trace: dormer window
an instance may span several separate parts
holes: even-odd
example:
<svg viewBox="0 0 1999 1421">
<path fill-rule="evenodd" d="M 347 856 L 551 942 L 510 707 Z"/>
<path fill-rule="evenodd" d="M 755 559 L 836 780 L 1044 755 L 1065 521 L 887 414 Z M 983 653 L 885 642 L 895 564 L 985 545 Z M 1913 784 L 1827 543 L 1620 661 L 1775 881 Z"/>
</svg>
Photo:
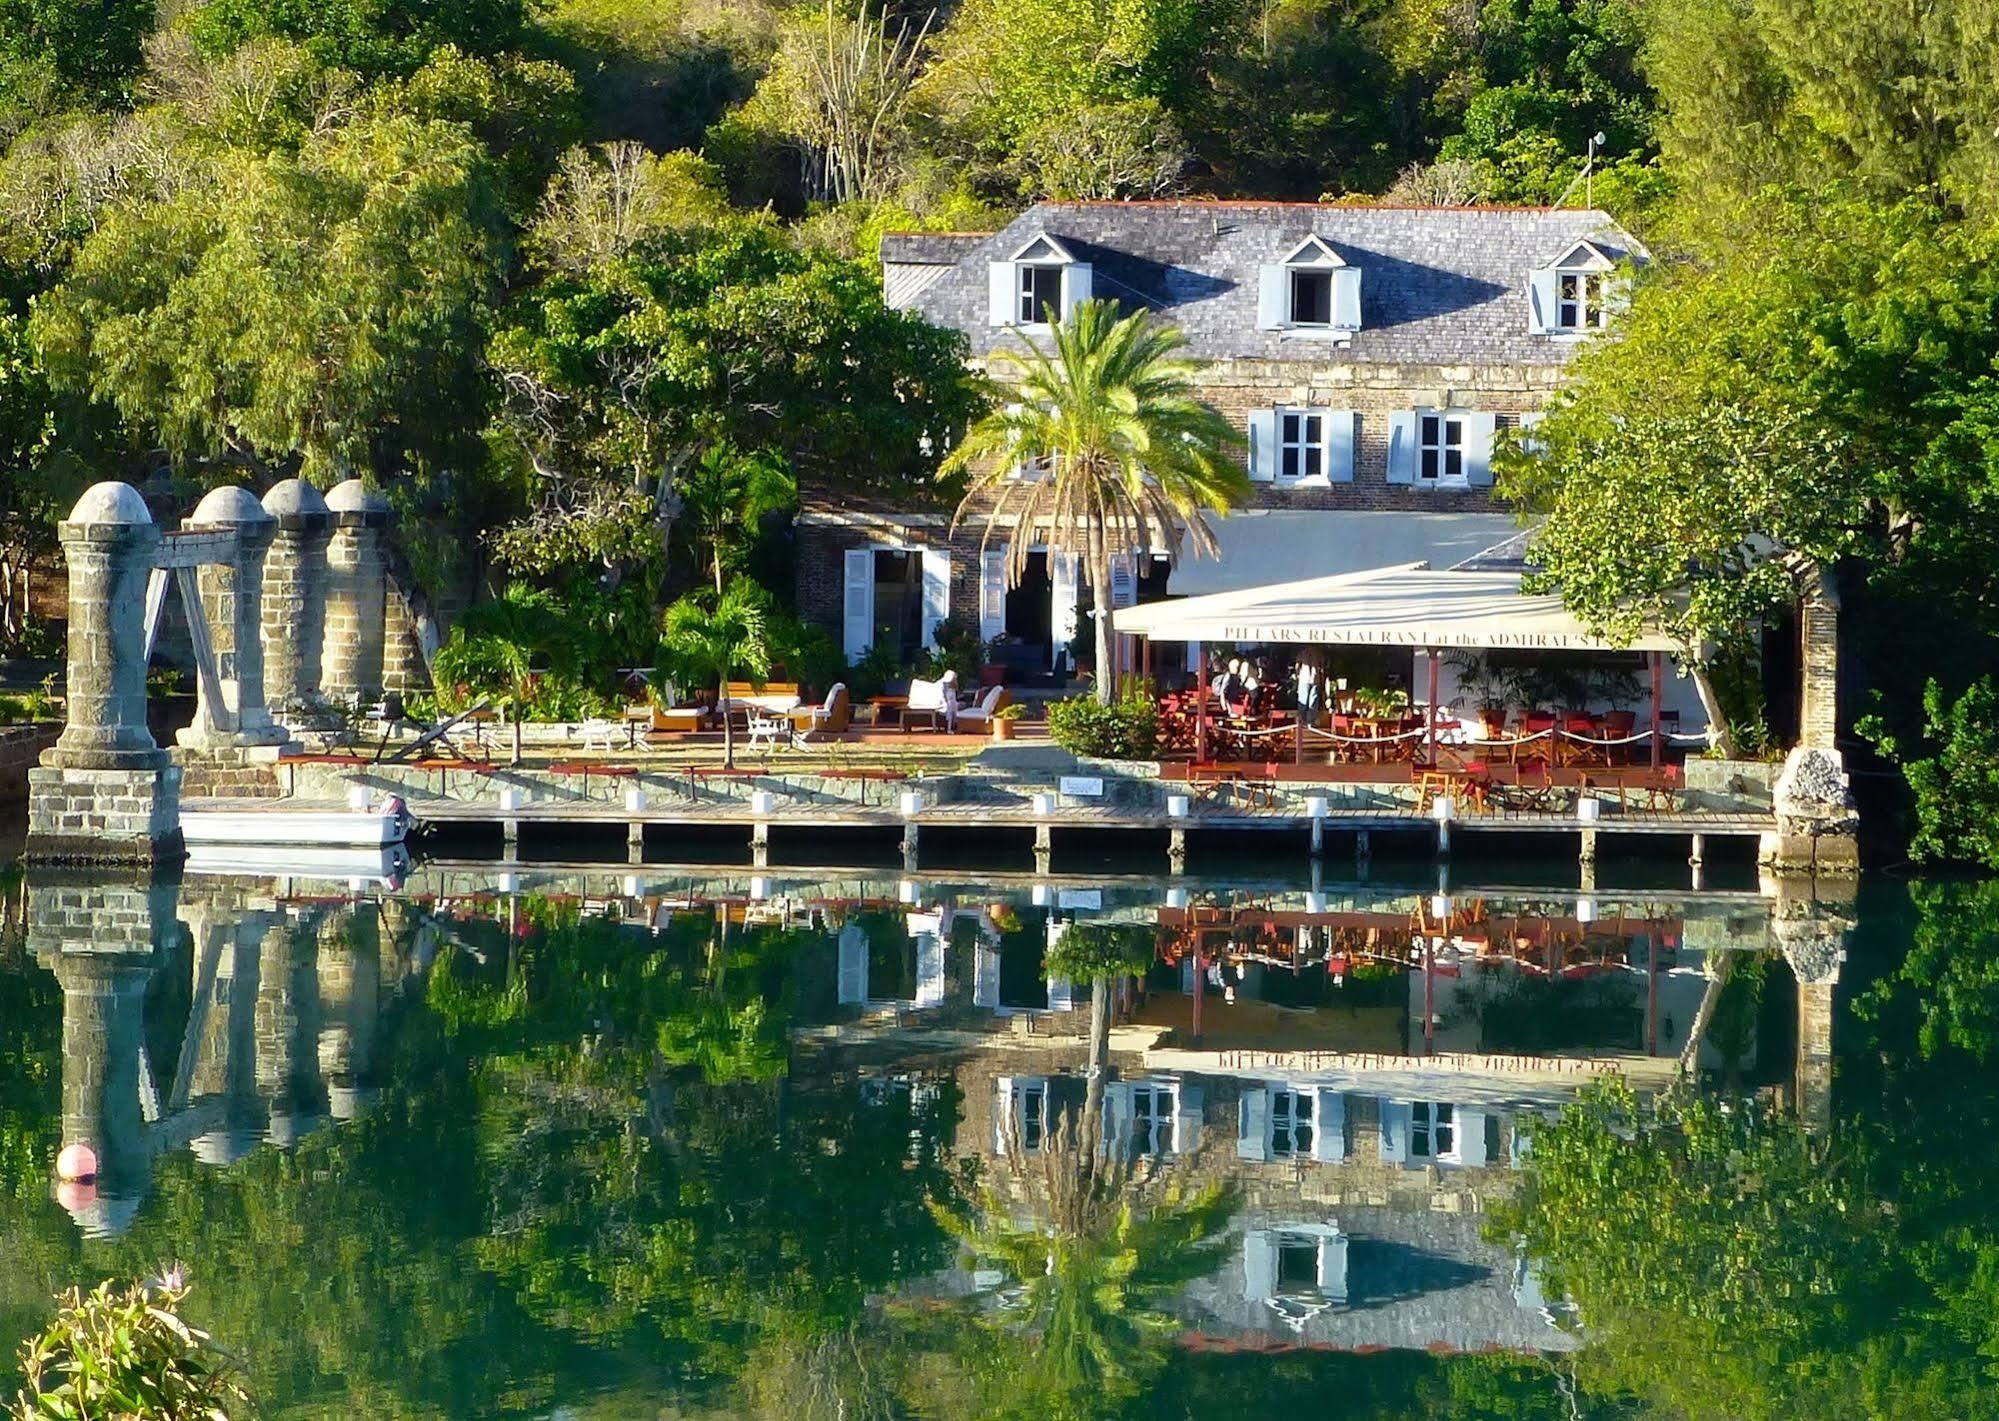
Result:
<svg viewBox="0 0 1999 1421">
<path fill-rule="evenodd" d="M 1606 327 L 1617 298 L 1616 263 L 1593 241 L 1577 241 L 1550 266 L 1529 274 L 1530 329 L 1531 333 L 1558 336 L 1580 336 Z"/>
<path fill-rule="evenodd" d="M 1020 300 L 1016 323 L 1024 325 L 1045 324 L 1050 321 L 1050 311 L 1060 313 L 1062 266 L 1020 263 L 1017 268 L 1020 279 Z"/>
<path fill-rule="evenodd" d="M 998 326 L 1045 328 L 1053 320 L 1065 319 L 1080 302 L 1091 299 L 1093 284 L 1091 264 L 1077 260 L 1072 252 L 1057 238 L 1042 233 L 1016 249 L 1007 260 L 990 262 L 989 323 Z"/>
<path fill-rule="evenodd" d="M 1278 263 L 1267 264 L 1260 269 L 1259 329 L 1324 334 L 1347 337 L 1360 326 L 1360 272 L 1316 235 L 1305 238 Z"/>
</svg>

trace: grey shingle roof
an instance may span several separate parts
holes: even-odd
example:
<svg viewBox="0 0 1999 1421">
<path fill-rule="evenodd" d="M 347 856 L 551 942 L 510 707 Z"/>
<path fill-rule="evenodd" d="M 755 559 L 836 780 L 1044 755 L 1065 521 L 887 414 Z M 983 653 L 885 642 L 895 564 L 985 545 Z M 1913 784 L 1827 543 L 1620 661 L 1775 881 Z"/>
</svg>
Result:
<svg viewBox="0 0 1999 1421">
<path fill-rule="evenodd" d="M 1553 263 L 1585 236 L 1614 260 L 1645 258 L 1644 248 L 1600 211 L 1580 209 L 1367 207 L 1298 203 L 1166 201 L 1122 203 L 1043 203 L 989 237 L 892 235 L 882 243 L 885 282 L 893 300 L 968 335 L 976 356 L 1019 338 L 988 323 L 988 263 L 1010 258 L 1037 235 L 1050 234 L 1093 269 L 1095 294 L 1154 310 L 1183 329 L 1197 359 L 1347 360 L 1408 364 L 1560 364 L 1574 348 L 1571 341 L 1528 334 L 1528 273 Z M 1258 267 L 1282 260 L 1309 234 L 1316 234 L 1362 273 L 1362 328 L 1341 354 L 1320 337 L 1257 329 Z M 907 281 L 911 265 L 936 266 L 955 259 L 955 265 L 922 284 Z"/>
</svg>

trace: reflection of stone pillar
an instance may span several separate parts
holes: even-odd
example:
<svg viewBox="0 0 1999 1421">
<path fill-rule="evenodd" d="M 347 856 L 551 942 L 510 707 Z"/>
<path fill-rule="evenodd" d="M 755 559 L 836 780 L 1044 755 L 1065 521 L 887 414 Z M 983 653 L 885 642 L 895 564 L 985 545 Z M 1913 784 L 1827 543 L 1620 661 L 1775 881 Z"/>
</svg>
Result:
<svg viewBox="0 0 1999 1421">
<path fill-rule="evenodd" d="M 223 907 L 204 928 L 190 911 L 190 923 L 196 927 L 197 971 L 204 951 L 214 952 L 213 980 L 195 1047 L 197 1055 L 191 1074 L 190 1101 L 213 1117 L 216 1124 L 192 1142 L 195 1153 L 205 1164 L 227 1165 L 247 1154 L 263 1136 L 263 1113 L 256 1094 L 256 1006 L 260 992 L 262 940 L 268 914 Z"/>
<path fill-rule="evenodd" d="M 358 1115 L 369 1097 L 375 1030 L 380 1008 L 381 967 L 378 936 L 372 906 L 364 903 L 350 912 L 332 913 L 319 930 L 317 975 L 322 1026 L 318 1037 L 318 1065 L 328 1089 L 330 1114 L 338 1121 Z"/>
<path fill-rule="evenodd" d="M 159 533 L 138 493 L 128 485 L 107 481 L 88 489 L 59 529 L 69 577 L 67 724 L 59 740 L 32 772 L 28 856 L 33 859 L 108 862 L 145 862 L 179 856 L 178 770 L 168 766 L 146 725 L 145 607 Z"/>
<path fill-rule="evenodd" d="M 1820 1133 L 1830 1125 L 1832 1109 L 1834 1031 L 1836 1019 L 1835 991 L 1846 952 L 1845 941 L 1855 922 L 1850 903 L 1837 903 L 1806 895 L 1780 895 L 1773 908 L 1772 933 L 1796 980 L 1798 1007 L 1797 1101 L 1800 1118 L 1809 1130 Z"/>
<path fill-rule="evenodd" d="M 255 1019 L 257 1089 L 269 1109 L 271 1140 L 288 1146 L 305 1133 L 322 1108 L 316 1050 L 318 995 L 315 979 L 316 953 L 307 934 L 289 916 L 280 913 L 264 936 Z"/>
<path fill-rule="evenodd" d="M 97 1156 L 100 1171 L 94 1184 L 64 1185 L 58 1197 L 92 1236 L 123 1232 L 150 1183 L 150 1156 L 143 1091 L 161 1087 L 143 1074 L 145 992 L 160 962 L 159 930 L 173 927 L 171 889 L 152 889 L 131 884 L 91 885 L 54 883 L 29 886 L 29 933 L 37 956 L 57 978 L 64 992 L 62 1109 L 64 1145 L 87 1144 Z"/>
<path fill-rule="evenodd" d="M 372 702 L 382 694 L 386 603 L 386 529 L 390 510 L 386 500 L 355 478 L 335 487 L 326 498 L 334 526 L 327 548 L 326 626 L 321 681 L 323 692 L 331 700 Z"/>
<path fill-rule="evenodd" d="M 186 523 L 189 530 L 231 532 L 237 541 L 234 557 L 227 563 L 202 565 L 195 573 L 223 704 L 213 706 L 206 681 L 198 679 L 199 702 L 194 723 L 180 733 L 180 744 L 202 748 L 282 745 L 288 738 L 283 728 L 273 723 L 264 686 L 261 607 L 266 556 L 275 536 L 276 522 L 247 490 L 225 485 L 206 494 Z"/>
<path fill-rule="evenodd" d="M 1799 745 L 1813 749 L 1836 750 L 1837 741 L 1838 628 L 1839 598 L 1830 575 L 1822 570 L 1815 575 L 1800 601 L 1800 712 Z"/>
<path fill-rule="evenodd" d="M 265 496 L 262 507 L 277 522 L 272 546 L 266 558 L 261 612 L 265 686 L 268 701 L 280 718 L 307 719 L 302 713 L 320 701 L 320 672 L 323 646 L 326 555 L 330 516 L 323 497 L 309 484 L 296 477 L 276 485 Z"/>
</svg>

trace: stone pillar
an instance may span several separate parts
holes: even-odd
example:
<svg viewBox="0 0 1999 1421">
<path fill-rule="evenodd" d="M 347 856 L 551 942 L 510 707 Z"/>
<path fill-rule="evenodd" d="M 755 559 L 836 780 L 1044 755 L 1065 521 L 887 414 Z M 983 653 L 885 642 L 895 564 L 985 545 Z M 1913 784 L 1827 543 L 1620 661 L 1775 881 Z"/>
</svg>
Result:
<svg viewBox="0 0 1999 1421">
<path fill-rule="evenodd" d="M 326 559 L 331 515 L 322 496 L 311 485 L 296 477 L 274 486 L 261 503 L 276 525 L 271 549 L 265 560 L 261 615 L 264 682 L 267 698 L 277 717 L 289 724 L 310 723 L 313 709 L 321 700 L 320 677 L 324 640 Z"/>
<path fill-rule="evenodd" d="M 329 914 L 317 933 L 317 979 L 321 1025 L 317 1044 L 319 1071 L 327 1083 L 330 1115 L 336 1120 L 349 1120 L 362 1112 L 373 1097 L 372 1077 L 375 1036 L 382 1000 L 379 923 L 369 904 Z"/>
<path fill-rule="evenodd" d="M 238 487 L 219 487 L 203 498 L 185 525 L 191 530 L 232 532 L 237 546 L 231 562 L 204 565 L 195 572 L 224 705 L 212 707 L 206 682 L 200 684 L 200 699 L 194 723 L 179 734 L 182 746 L 210 749 L 282 746 L 290 736 L 272 717 L 265 689 L 262 605 L 266 558 L 276 535 L 277 522 L 248 491 Z"/>
<path fill-rule="evenodd" d="M 58 882 L 29 885 L 29 934 L 37 957 L 57 978 L 63 988 L 62 1143 L 91 1147 L 99 1165 L 96 1181 L 61 1185 L 56 1196 L 90 1237 L 121 1234 L 135 1216 L 151 1182 L 151 1153 L 142 1092 L 165 1084 L 147 1077 L 143 1061 L 145 992 L 161 961 L 158 932 L 174 925 L 170 889 L 127 883 L 106 884 Z"/>
<path fill-rule="evenodd" d="M 1838 634 L 1839 597 L 1829 572 L 1817 571 L 1800 602 L 1800 664 L 1801 686 L 1799 744 L 1804 747 L 1835 752 L 1837 744 Z"/>
<path fill-rule="evenodd" d="M 1852 904 L 1821 897 L 1810 888 L 1792 893 L 1781 886 L 1772 911 L 1772 934 L 1796 980 L 1798 1009 L 1797 1030 L 1796 1097 L 1799 1117 L 1808 1130 L 1819 1134 L 1831 1124 L 1834 1063 L 1835 992 L 1846 953 L 1846 940 L 1856 921 Z"/>
<path fill-rule="evenodd" d="M 160 535 L 138 493 L 128 485 L 106 481 L 87 490 L 58 530 L 68 566 L 69 610 L 66 728 L 30 775 L 30 822 L 26 854 L 30 860 L 145 864 L 181 856 L 178 810 L 179 771 L 170 766 L 146 726 L 145 610 L 148 584 Z"/>
<path fill-rule="evenodd" d="M 386 629 L 386 532 L 389 510 L 386 500 L 355 478 L 333 488 L 326 501 L 333 523 L 327 547 L 327 585 L 324 646 L 321 667 L 321 689 L 330 701 L 373 703 L 382 693 Z"/>
</svg>

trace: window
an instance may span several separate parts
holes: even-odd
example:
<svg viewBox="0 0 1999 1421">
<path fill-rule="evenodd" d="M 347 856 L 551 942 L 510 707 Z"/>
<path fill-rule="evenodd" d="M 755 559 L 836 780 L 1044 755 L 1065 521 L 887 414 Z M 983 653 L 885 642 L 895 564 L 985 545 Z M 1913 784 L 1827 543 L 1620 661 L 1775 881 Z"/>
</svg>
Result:
<svg viewBox="0 0 1999 1421">
<path fill-rule="evenodd" d="M 1429 1159 L 1449 1159 L 1457 1154 L 1454 1106 L 1446 1103 L 1416 1102 L 1411 1106 L 1411 1129 L 1409 1153 L 1412 1158 Z"/>
<path fill-rule="evenodd" d="M 1019 1137 L 1022 1151 L 1027 1154 L 1038 1154 L 1046 1141 L 1048 1122 L 1048 1088 L 1046 1082 L 1019 1082 L 1014 1089 L 1014 1103 L 1018 1113 Z"/>
<path fill-rule="evenodd" d="M 1464 458 L 1464 421 L 1461 417 L 1444 413 L 1424 413 L 1420 419 L 1420 476 L 1423 481 L 1435 484 L 1463 484 L 1466 480 Z"/>
<path fill-rule="evenodd" d="M 1048 313 L 1051 308 L 1059 315 L 1061 308 L 1062 271 L 1061 266 L 1022 264 L 1018 267 L 1020 282 L 1019 293 L 1020 297 L 1019 320 L 1021 324 L 1045 324 L 1049 318 Z"/>
<path fill-rule="evenodd" d="M 1330 271 L 1292 268 L 1290 272 L 1290 323 L 1302 326 L 1330 326 L 1332 319 L 1332 275 Z"/>
<path fill-rule="evenodd" d="M 1566 331 L 1583 331 L 1604 327 L 1608 320 L 1605 274 L 1596 272 L 1560 272 L 1557 276 L 1557 298 L 1556 327 Z"/>
<path fill-rule="evenodd" d="M 1287 480 L 1320 478 L 1324 472 L 1324 450 L 1325 412 L 1313 410 L 1285 410 L 1280 413 L 1280 476 Z"/>
<path fill-rule="evenodd" d="M 1132 1086 L 1132 1109 L 1131 1140 L 1133 1151 L 1141 1157 L 1152 1157 L 1170 1153 L 1172 1149 L 1175 1108 L 1174 1090 L 1170 1085 L 1141 1083 Z"/>
<path fill-rule="evenodd" d="M 1276 1089 L 1271 1092 L 1271 1129 L 1270 1154 L 1273 1158 L 1312 1158 L 1315 1126 L 1315 1096 L 1309 1092 Z"/>
<path fill-rule="evenodd" d="M 1319 1294 L 1321 1278 L 1321 1237 L 1300 1232 L 1279 1232 L 1276 1241 L 1277 1264 L 1276 1279 L 1278 1296 L 1308 1294 L 1315 1297 Z"/>
</svg>

